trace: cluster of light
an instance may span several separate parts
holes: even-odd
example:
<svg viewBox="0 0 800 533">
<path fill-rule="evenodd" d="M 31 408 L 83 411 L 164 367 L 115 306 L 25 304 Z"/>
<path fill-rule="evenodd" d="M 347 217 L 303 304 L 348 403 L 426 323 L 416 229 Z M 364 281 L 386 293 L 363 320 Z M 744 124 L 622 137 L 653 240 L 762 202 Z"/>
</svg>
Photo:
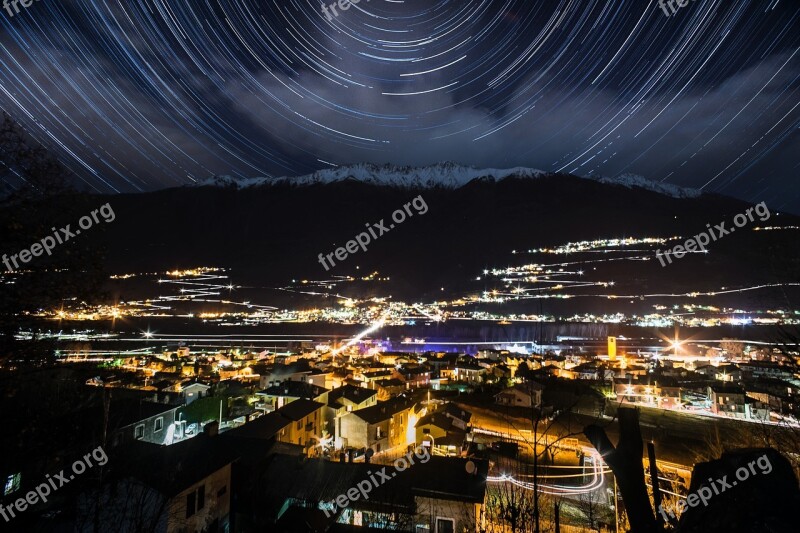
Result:
<svg viewBox="0 0 800 533">
<path fill-rule="evenodd" d="M 223 272 L 225 270 L 221 268 L 211 267 L 197 267 L 192 269 L 180 270 L 175 270 L 166 272 L 166 275 L 172 277 L 195 277 L 200 276 L 211 273 Z"/>
<path fill-rule="evenodd" d="M 575 298 L 640 299 L 674 297 L 694 298 L 780 287 L 800 286 L 796 283 L 767 284 L 741 288 L 722 287 L 719 291 L 673 294 L 576 294 L 563 291 L 587 285 L 606 288 L 615 286 L 613 281 L 590 282 L 558 278 L 583 275 L 584 271 L 564 268 L 558 265 L 525 265 L 485 271 L 502 278 L 507 286 L 501 290 L 495 289 L 481 294 L 433 302 L 405 302 L 379 296 L 361 300 L 331 292 L 340 284 L 359 281 L 353 277 L 339 276 L 332 280 L 301 280 L 283 290 L 337 298 L 338 306 L 305 309 L 284 309 L 220 297 L 223 292 L 227 295 L 237 287 L 225 275 L 212 272 L 222 270 L 205 267 L 171 272 L 172 277 L 158 280 L 159 284 L 173 288 L 173 292 L 142 301 L 129 301 L 116 304 L 91 306 L 78 302 L 60 309 L 39 311 L 35 316 L 68 321 L 99 321 L 135 317 L 157 318 L 176 317 L 194 318 L 224 326 L 252 326 L 268 323 L 300 323 L 319 322 L 345 324 L 373 324 L 379 319 L 388 325 L 412 325 L 422 322 L 430 323 L 451 320 L 488 320 L 506 324 L 512 322 L 551 322 L 555 321 L 638 325 L 645 327 L 662 327 L 676 325 L 691 327 L 708 327 L 721 325 L 774 324 L 800 324 L 800 311 L 743 309 L 682 302 L 669 307 L 658 303 L 653 306 L 658 312 L 643 315 L 618 312 L 601 314 L 577 313 L 562 316 L 537 313 L 493 312 L 465 307 L 478 303 L 498 303 L 527 298 Z M 216 305 L 218 309 L 208 309 L 196 314 L 176 311 L 176 302 L 196 302 Z M 126 279 L 144 274 L 124 274 L 117 279 Z M 545 287 L 529 287 L 523 283 L 545 284 Z M 312 286 L 321 290 L 317 292 L 300 289 Z M 362 279 L 377 280 L 374 273 Z M 642 239 L 625 242 L 649 241 Z"/>
<path fill-rule="evenodd" d="M 669 240 L 682 238 L 679 236 L 664 238 L 623 238 L 601 239 L 590 241 L 571 242 L 554 248 L 541 248 L 528 250 L 528 253 L 568 254 L 598 250 L 604 250 L 618 248 L 624 248 L 637 245 L 663 245 Z"/>
</svg>

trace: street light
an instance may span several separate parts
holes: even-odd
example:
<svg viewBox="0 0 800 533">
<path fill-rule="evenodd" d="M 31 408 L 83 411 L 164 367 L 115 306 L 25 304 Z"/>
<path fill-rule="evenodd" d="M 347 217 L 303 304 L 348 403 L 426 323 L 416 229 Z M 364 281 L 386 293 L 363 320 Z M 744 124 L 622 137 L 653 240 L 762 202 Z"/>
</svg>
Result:
<svg viewBox="0 0 800 533">
<path fill-rule="evenodd" d="M 671 342 L 671 347 L 673 350 L 673 355 L 676 356 L 678 355 L 678 351 L 682 343 L 683 342 L 676 339 L 675 340 Z"/>
</svg>

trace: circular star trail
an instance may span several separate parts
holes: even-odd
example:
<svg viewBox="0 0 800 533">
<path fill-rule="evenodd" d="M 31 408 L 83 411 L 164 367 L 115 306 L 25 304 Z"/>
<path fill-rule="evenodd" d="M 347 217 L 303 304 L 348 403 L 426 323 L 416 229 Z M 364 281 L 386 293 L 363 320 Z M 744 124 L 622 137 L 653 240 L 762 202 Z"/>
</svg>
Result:
<svg viewBox="0 0 800 533">
<path fill-rule="evenodd" d="M 797 186 L 800 113 L 800 7 L 789 0 L 742 1 L 704 0 L 661 7 L 657 1 L 571 0 L 363 0 L 344 9 L 314 0 L 133 0 L 112 2 L 39 0 L 16 13 L 12 3 L 0 13 L 0 106 L 61 157 L 87 187 L 102 192 L 131 192 L 187 184 L 221 173 L 240 177 L 296 175 L 333 165 L 367 162 L 421 165 L 447 160 L 487 167 L 527 166 L 579 175 L 637 173 L 650 179 L 721 192 L 800 211 Z"/>
</svg>

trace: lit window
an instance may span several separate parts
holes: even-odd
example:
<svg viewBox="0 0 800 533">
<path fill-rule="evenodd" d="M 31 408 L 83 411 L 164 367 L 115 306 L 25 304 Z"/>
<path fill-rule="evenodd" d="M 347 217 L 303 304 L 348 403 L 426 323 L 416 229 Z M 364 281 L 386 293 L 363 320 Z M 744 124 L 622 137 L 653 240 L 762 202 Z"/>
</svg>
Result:
<svg viewBox="0 0 800 533">
<path fill-rule="evenodd" d="M 18 490 L 19 490 L 21 482 L 21 473 L 17 473 L 9 476 L 6 481 L 4 489 L 4 495 L 8 495 Z"/>
</svg>

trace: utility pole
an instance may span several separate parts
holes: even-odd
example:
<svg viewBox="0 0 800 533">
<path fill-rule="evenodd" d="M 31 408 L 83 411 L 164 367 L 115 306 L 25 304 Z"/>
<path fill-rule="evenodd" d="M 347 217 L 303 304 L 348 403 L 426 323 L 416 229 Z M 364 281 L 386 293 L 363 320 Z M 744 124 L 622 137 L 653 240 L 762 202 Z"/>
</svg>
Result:
<svg viewBox="0 0 800 533">
<path fill-rule="evenodd" d="M 654 507 L 657 513 L 662 501 L 662 497 L 658 481 L 658 470 L 654 446 L 652 441 L 647 443 L 650 473 L 654 504 Z"/>
<path fill-rule="evenodd" d="M 614 482 L 614 499 L 615 521 L 615 533 L 619 533 L 619 520 L 618 505 L 617 490 L 616 475 L 613 476 Z"/>
</svg>

